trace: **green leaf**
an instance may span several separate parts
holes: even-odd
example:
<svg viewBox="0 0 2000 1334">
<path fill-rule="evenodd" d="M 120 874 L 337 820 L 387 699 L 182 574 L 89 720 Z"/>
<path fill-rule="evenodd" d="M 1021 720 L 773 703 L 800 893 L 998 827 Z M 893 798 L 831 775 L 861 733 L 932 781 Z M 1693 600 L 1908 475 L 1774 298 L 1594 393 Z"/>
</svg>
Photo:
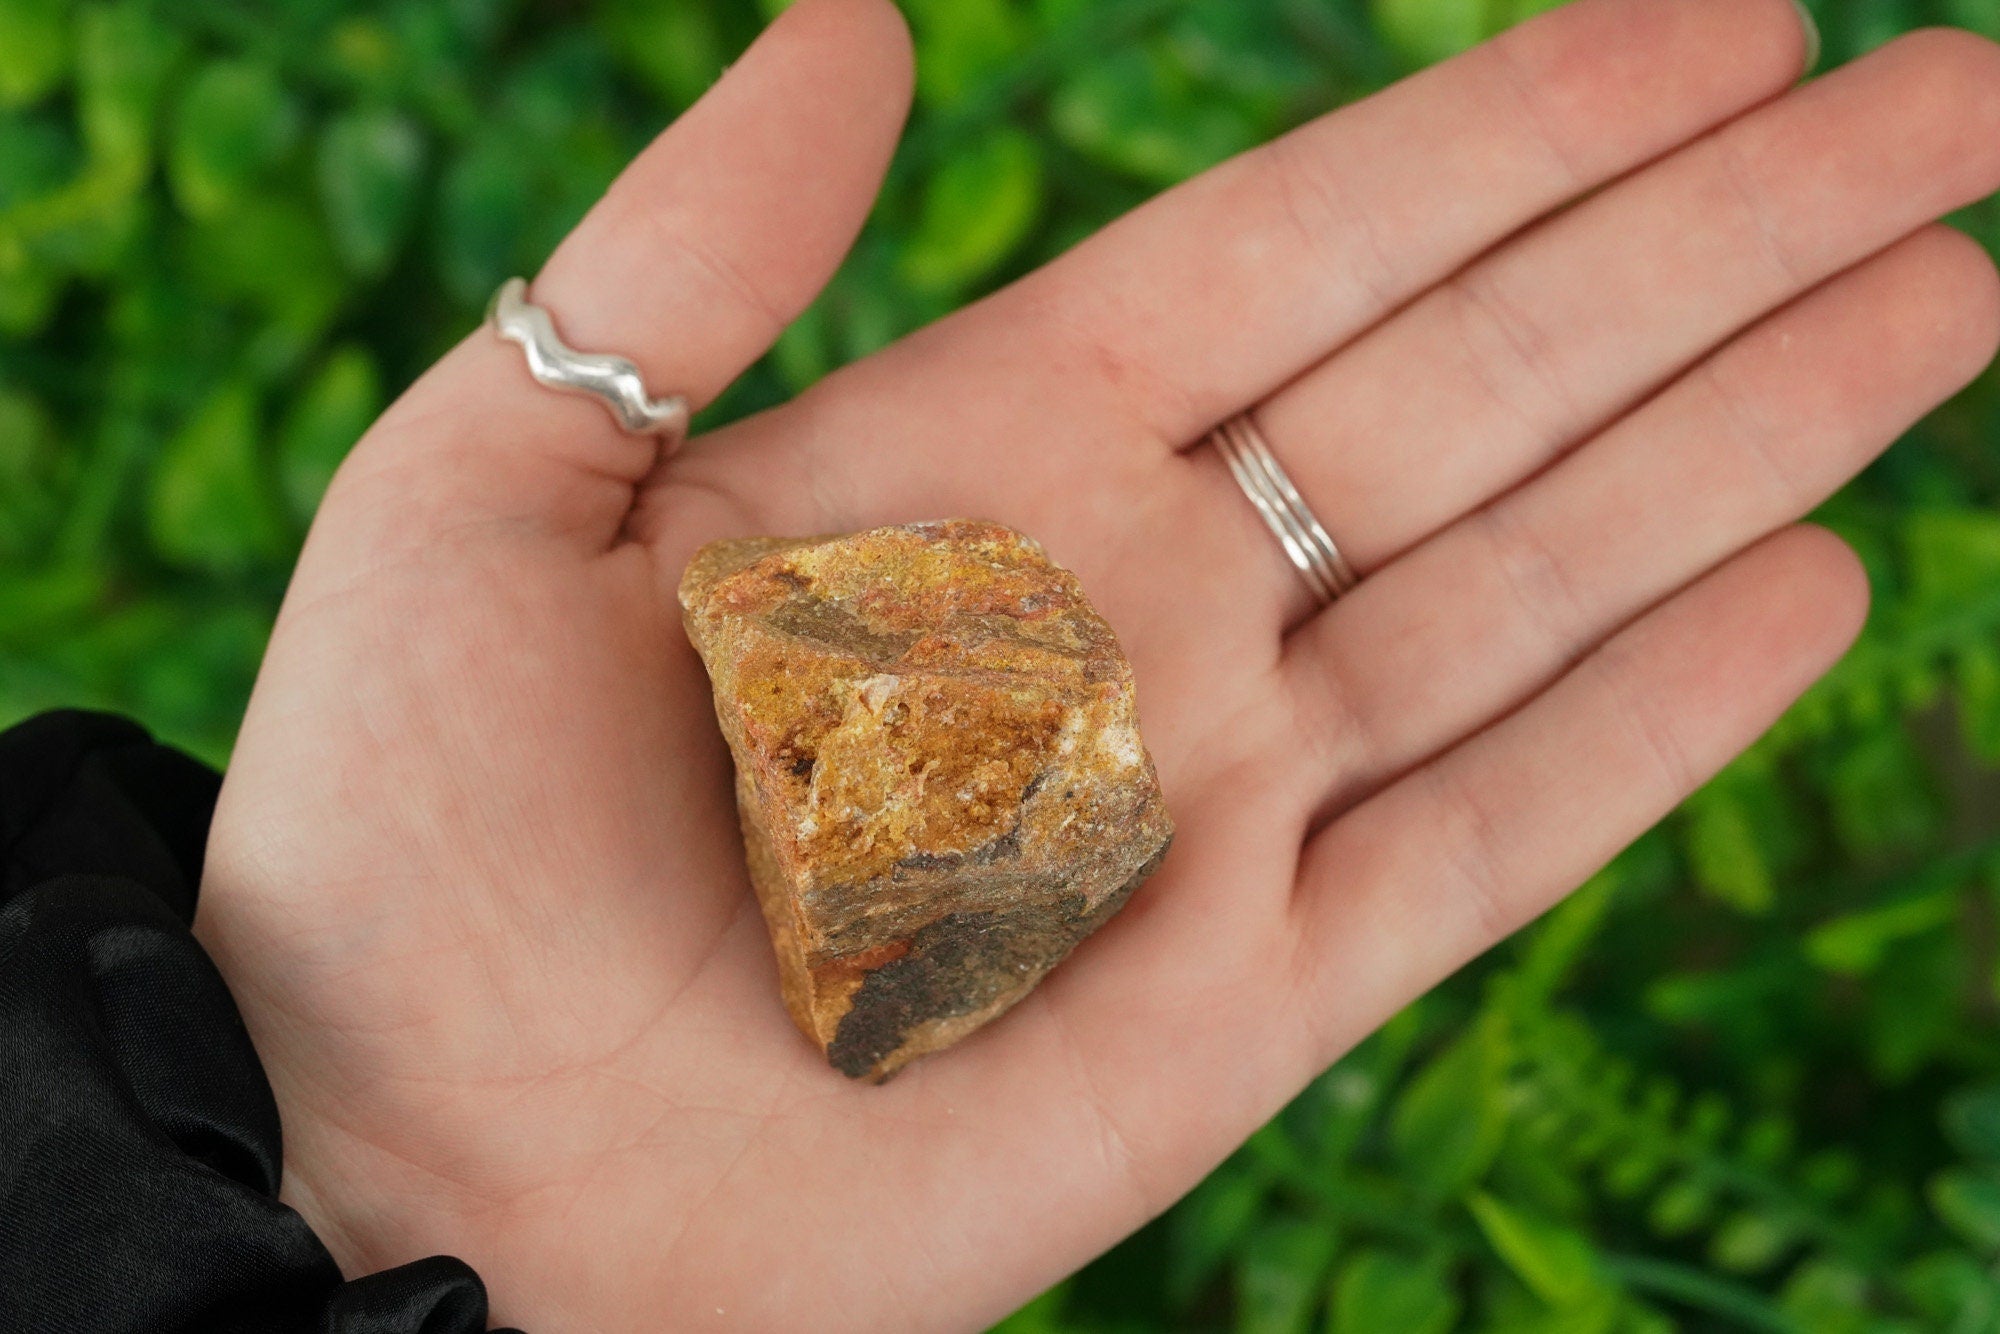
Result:
<svg viewBox="0 0 2000 1334">
<path fill-rule="evenodd" d="M 1894 851 L 1925 846 L 1933 840 L 1940 815 L 1924 763 L 1905 728 L 1898 726 L 1873 731 L 1852 744 L 1833 766 L 1826 790 L 1842 841 L 1855 860 L 1873 859 Z"/>
<path fill-rule="evenodd" d="M 363 13 L 342 19 L 322 44 L 320 58 L 325 68 L 337 74 L 344 83 L 369 96 L 387 95 L 396 92 L 399 60 L 396 39 L 378 18 Z"/>
<path fill-rule="evenodd" d="M 1948 22 L 1956 26 L 1970 29 L 1990 39 L 2000 40 L 2000 8 L 1992 4 L 1990 0 L 1946 0 L 1945 11 Z"/>
<path fill-rule="evenodd" d="M 1742 1163 L 1764 1171 L 1778 1171 L 1793 1152 L 1797 1141 L 1797 1131 L 1791 1119 L 1777 1114 L 1765 1114 L 1757 1118 L 1744 1128 L 1739 1153 Z"/>
<path fill-rule="evenodd" d="M 1065 144 L 1115 170 L 1153 184 L 1169 184 L 1193 175 L 1254 144 L 1260 137 L 1256 122 L 1242 108 L 1194 90 L 1167 65 L 1136 49 L 1117 49 L 1075 71 L 1056 92 L 1049 113 L 1052 130 Z"/>
<path fill-rule="evenodd" d="M 1488 1016 L 1431 1061 L 1401 1094 L 1391 1120 L 1391 1140 L 1398 1158 L 1414 1181 L 1430 1196 L 1440 1199 L 1455 1196 L 1482 1177 L 1501 1147 L 1506 1132 L 1506 1110 L 1501 1092 L 1507 1052 L 1506 1035 L 1497 1016 Z"/>
<path fill-rule="evenodd" d="M 378 24 L 348 23 L 331 35 L 340 46 L 326 53 L 327 62 L 356 71 L 360 87 L 377 96 L 392 96 L 440 127 L 461 134 L 495 115 L 494 93 L 503 68 L 501 51 L 484 50 L 439 0 L 393 0 L 387 3 L 357 3 L 353 0 L 319 0 L 325 6 L 338 11 L 372 13 L 382 21 Z M 543 28 L 528 50 L 564 40 L 567 24 L 553 24 Z"/>
<path fill-rule="evenodd" d="M 71 0 L 0 0 L 0 107 L 23 106 L 40 100 L 59 85 L 68 69 Z"/>
<path fill-rule="evenodd" d="M 921 217 L 901 256 L 901 272 L 913 285 L 941 292 L 954 291 L 982 277 L 1011 254 L 1029 232 L 1039 212 L 1042 198 L 1042 166 L 1035 140 L 1016 130 L 1001 126 L 975 146 L 952 156 L 927 184 Z"/>
<path fill-rule="evenodd" d="M 135 186 L 152 161 L 158 115 L 167 79 L 184 46 L 179 32 L 163 27 L 144 0 L 127 0 L 118 4 L 93 6 L 82 11 L 77 28 L 78 118 L 87 147 L 98 166 Z"/>
<path fill-rule="evenodd" d="M 1867 987 L 1863 1032 L 1871 1065 L 1878 1075 L 1891 1083 L 1909 1079 L 1940 1053 L 1949 1049 L 1961 1025 L 1960 998 L 1969 971 L 1965 941 L 1955 932 L 1935 932 L 1907 941 L 1891 951 Z"/>
<path fill-rule="evenodd" d="M 1180 1303 L 1190 1302 L 1243 1244 L 1257 1220 L 1269 1188 L 1264 1182 L 1238 1171 L 1226 1169 L 1211 1175 L 1191 1192 L 1171 1214 L 1169 1233 L 1174 1261 L 1165 1281 L 1170 1298 Z"/>
<path fill-rule="evenodd" d="M 1686 846 L 1697 883 L 1714 898 L 1747 914 L 1763 914 L 1775 903 L 1775 882 L 1747 806 L 1726 783 L 1713 783 L 1691 796 L 1684 807 L 1687 815 Z"/>
<path fill-rule="evenodd" d="M 258 456 L 258 428 L 255 392 L 246 384 L 234 384 L 220 390 L 165 447 L 154 469 L 148 516 L 153 547 L 168 561 L 213 575 L 236 576 L 277 565 L 287 554 L 287 539 L 263 481 Z"/>
<path fill-rule="evenodd" d="M 70 636 L 103 601 L 107 592 L 104 571 L 65 564 L 46 570 L 29 573 L 0 573 L 0 646 L 33 648 L 54 638 Z"/>
<path fill-rule="evenodd" d="M 1949 607 L 1973 601 L 2000 584 L 2000 517 L 1988 512 L 1965 509 L 1936 510 L 1922 509 L 1909 513 L 1902 532 L 1910 573 L 1912 603 L 1917 607 Z"/>
<path fill-rule="evenodd" d="M 1492 29 L 1498 31 L 1560 6 L 1568 0 L 1503 0 L 1496 5 L 1495 13 L 1501 21 Z"/>
<path fill-rule="evenodd" d="M 1679 1334 L 1681 1326 L 1668 1316 L 1632 1303 L 1618 1305 L 1614 1310 L 1614 1329 L 1617 1334 Z"/>
<path fill-rule="evenodd" d="M 799 393 L 824 376 L 833 368 L 829 308 L 835 289 L 831 286 L 780 334 L 770 353 L 771 363 L 789 391 Z"/>
<path fill-rule="evenodd" d="M 1745 1211 L 1725 1220 L 1711 1240 L 1710 1257 L 1717 1267 L 1730 1272 L 1753 1273 L 1767 1269 L 1777 1262 L 1796 1241 L 1795 1230 L 1770 1214 L 1757 1211 Z"/>
<path fill-rule="evenodd" d="M 1438 1260 L 1418 1260 L 1377 1248 L 1362 1249 L 1341 1268 L 1334 1289 L 1327 1334 L 1447 1334 L 1457 1326 L 1462 1307 L 1446 1265 Z"/>
<path fill-rule="evenodd" d="M 1948 886 L 1935 891 L 1833 919 L 1812 930 L 1804 940 L 1805 955 L 1826 971 L 1861 977 L 1877 971 L 1893 946 L 1943 927 L 1957 919 L 1959 907 L 1957 890 Z"/>
<path fill-rule="evenodd" d="M 184 605 L 162 608 L 170 618 L 166 635 L 153 641 L 134 667 L 132 686 L 135 707 L 177 743 L 221 768 L 233 726 L 204 725 L 219 683 L 233 697 L 247 695 L 268 642 L 272 619 L 269 607 L 245 600 L 202 606 L 198 615 L 189 615 L 195 609 Z"/>
<path fill-rule="evenodd" d="M 178 203 L 189 216 L 199 219 L 215 218 L 237 202 L 269 167 L 286 154 L 297 134 L 299 115 L 273 70 L 259 63 L 232 60 L 215 62 L 202 69 L 183 94 L 175 116 L 168 160 L 168 177 Z"/>
<path fill-rule="evenodd" d="M 1715 1193 L 1713 1187 L 1701 1177 L 1687 1176 L 1676 1180 L 1657 1195 L 1648 1211 L 1647 1221 L 1652 1230 L 1659 1235 L 1670 1238 L 1686 1235 L 1701 1227 L 1709 1218 L 1715 1208 Z"/>
<path fill-rule="evenodd" d="M 1800 1265 L 1786 1283 L 1781 1296 L 1782 1308 L 1803 1334 L 1872 1334 L 1880 1328 L 1869 1314 L 1868 1276 L 1852 1268 L 1819 1260 L 1810 1260 Z"/>
<path fill-rule="evenodd" d="M 47 409 L 31 395 L 0 385 L 0 487 L 10 491 L 34 484 L 54 455 L 55 425 Z"/>
<path fill-rule="evenodd" d="M 278 460 L 280 483 L 293 514 L 302 522 L 310 519 L 335 470 L 381 409 L 383 396 L 380 374 L 370 353 L 363 347 L 347 346 L 333 352 L 310 384 L 296 399 L 279 433 Z"/>
<path fill-rule="evenodd" d="M 1483 1235 L 1511 1271 L 1540 1299 L 1554 1307 L 1584 1307 L 1599 1302 L 1608 1285 L 1589 1241 L 1579 1232 L 1517 1210 L 1484 1193 L 1474 1194 L 1466 1203 Z"/>
<path fill-rule="evenodd" d="M 1989 643 L 1981 642 L 1965 646 L 1955 659 L 1955 685 L 1962 733 L 1969 750 L 1989 766 L 2000 767 L 2000 649 Z"/>
<path fill-rule="evenodd" d="M 493 134 L 482 139 L 448 168 L 442 182 L 437 223 L 437 252 L 446 289 L 467 307 L 482 305 L 503 280 L 515 272 L 521 238 L 528 224 L 530 184 L 525 164 L 507 137 Z"/>
<path fill-rule="evenodd" d="M 2000 1083 L 1959 1090 L 1945 1101 L 1941 1119 L 1947 1135 L 1955 1146 L 1968 1157 L 2000 1162 Z"/>
<path fill-rule="evenodd" d="M 1439 61 L 1474 46 L 1487 35 L 1487 0 L 1370 0 L 1369 10 L 1377 30 L 1387 42 L 1409 60 L 1420 65 Z"/>
<path fill-rule="evenodd" d="M 905 0 L 906 10 L 921 57 L 917 63 L 917 95 L 926 102 L 943 105 L 957 101 L 1007 65 L 1021 43 L 1025 28 L 1012 0 Z"/>
<path fill-rule="evenodd" d="M 866 357 L 886 346 L 907 330 L 899 315 L 898 305 L 883 288 L 872 287 L 847 288 L 840 310 L 838 347 L 842 359 L 852 361 Z"/>
<path fill-rule="evenodd" d="M 1603 927 L 1619 882 L 1619 874 L 1615 866 L 1592 878 L 1554 909 L 1526 935 L 1521 961 L 1516 970 L 1518 985 L 1513 998 L 1518 1003 L 1546 1006 Z"/>
<path fill-rule="evenodd" d="M 987 1334 L 1064 1334 L 1070 1327 L 1062 1317 L 1070 1284 L 1064 1283 L 1051 1288 L 990 1329 Z"/>
<path fill-rule="evenodd" d="M 1800 1181 L 1809 1194 L 1824 1203 L 1835 1203 L 1852 1192 L 1861 1181 L 1862 1170 L 1860 1162 L 1854 1154 L 1844 1149 L 1822 1150 L 1801 1163 Z"/>
<path fill-rule="evenodd" d="M 1731 1118 L 1728 1102 L 1719 1094 L 1711 1090 L 1697 1094 L 1688 1106 L 1684 1133 L 1689 1141 L 1705 1150 L 1717 1147 L 1729 1128 Z"/>
<path fill-rule="evenodd" d="M 1612 1199 L 1634 1199 L 1647 1191 L 1660 1176 L 1666 1165 L 1664 1155 L 1655 1147 L 1647 1145 L 1615 1158 L 1604 1169 L 1604 1189 Z"/>
<path fill-rule="evenodd" d="M 0 210 L 55 189 L 81 170 L 81 154 L 68 125 L 52 114 L 31 112 L 24 114 L 0 113 Z"/>
<path fill-rule="evenodd" d="M 330 122 L 321 140 L 318 180 L 333 247 L 351 271 L 368 278 L 378 277 L 394 259 L 415 217 L 425 160 L 425 142 L 415 122 L 393 111 L 373 110 L 348 113 Z"/>
<path fill-rule="evenodd" d="M 508 23 L 519 23 L 525 0 L 440 0 L 441 7 L 450 17 L 455 39 L 463 46 L 482 52 L 491 48 L 495 41 L 505 33 Z"/>
<path fill-rule="evenodd" d="M 1291 1220 L 1269 1223 L 1255 1234 L 1239 1260 L 1236 1272 L 1236 1334 L 1304 1334 L 1325 1290 L 1327 1271 L 1333 1256 L 1335 1237 L 1328 1227 Z"/>
<path fill-rule="evenodd" d="M 610 0 L 596 9 L 596 18 L 615 56 L 670 105 L 689 105 L 716 79 L 726 59 L 712 6 L 699 0 Z"/>
<path fill-rule="evenodd" d="M 28 394 L 0 385 L 0 555 L 20 562 L 43 553 L 65 511 L 71 461 L 59 447 L 55 421 L 44 404 Z M 0 622 L 13 610 L 7 599 L 0 599 Z"/>
<path fill-rule="evenodd" d="M 1939 1174 L 1932 1179 L 1928 1194 L 1937 1216 L 1972 1244 L 1988 1251 L 2000 1250 L 2000 1177 L 1991 1170 L 1954 1169 Z"/>
<path fill-rule="evenodd" d="M 1913 1261 L 1902 1269 L 1899 1286 L 1929 1323 L 1928 1328 L 1942 1330 L 1990 1330 L 2000 1312 L 2000 1286 L 1982 1265 L 1960 1250 L 1934 1252 Z"/>
<path fill-rule="evenodd" d="M 188 270 L 205 296 L 243 301 L 268 315 L 301 344 L 320 330 L 338 308 L 343 291 L 340 268 L 318 219 L 295 199 L 276 195 L 257 195 L 203 225 L 188 230 Z"/>
<path fill-rule="evenodd" d="M 508 72 L 501 89 L 500 111 L 510 129 L 538 150 L 535 156 L 552 166 L 561 166 L 565 149 L 581 129 L 600 123 L 609 109 L 606 97 L 613 84 L 611 64 L 602 46 L 584 29 L 557 32 L 531 45 L 521 60 Z"/>
<path fill-rule="evenodd" d="M 63 275 L 51 268 L 24 267 L 11 273 L 0 271 L 0 333 L 18 337 L 40 333 L 52 318 L 64 286 Z"/>
</svg>

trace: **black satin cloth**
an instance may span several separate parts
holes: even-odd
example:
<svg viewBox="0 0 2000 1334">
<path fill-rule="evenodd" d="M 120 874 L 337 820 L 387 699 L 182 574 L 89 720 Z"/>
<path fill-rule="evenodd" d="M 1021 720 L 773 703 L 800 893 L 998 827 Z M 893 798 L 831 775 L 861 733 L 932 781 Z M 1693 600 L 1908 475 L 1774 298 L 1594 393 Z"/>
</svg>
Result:
<svg viewBox="0 0 2000 1334">
<path fill-rule="evenodd" d="M 487 1329 L 487 1296 L 479 1278 L 461 1261 L 437 1256 L 347 1283 L 304 1219 L 276 1199 L 282 1160 L 278 1111 L 258 1058 L 222 978 L 189 931 L 219 776 L 124 720 L 66 711 L 41 716 L 0 734 L 0 1332 L 30 1334 L 479 1334 Z"/>
</svg>

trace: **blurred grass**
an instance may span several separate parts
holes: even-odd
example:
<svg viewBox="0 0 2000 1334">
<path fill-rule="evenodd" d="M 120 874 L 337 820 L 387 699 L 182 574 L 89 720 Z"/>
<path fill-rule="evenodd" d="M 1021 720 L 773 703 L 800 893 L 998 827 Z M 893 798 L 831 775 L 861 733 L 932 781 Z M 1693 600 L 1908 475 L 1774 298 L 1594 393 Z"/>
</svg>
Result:
<svg viewBox="0 0 2000 1334">
<path fill-rule="evenodd" d="M 1544 924 L 1422 1000 L 1321 1080 L 1171 1214 L 1006 1322 L 1007 1331 L 1502 1331 L 2000 1331 L 2000 572 L 2000 379 L 1989 374 L 1824 511 L 1867 557 L 1879 602 L 1862 647 L 1775 732 Z M 61 702 L 123 709 L 211 759 L 224 759 L 292 558 L 329 473 L 375 411 L 469 326 L 501 277 L 531 268 L 661 122 L 698 95 L 776 7 L 742 0 L 206 0 L 0 0 L 0 723 Z M 906 0 L 920 46 L 919 107 L 875 218 L 834 286 L 711 414 L 719 420 L 766 405 L 1045 259 L 1161 187 L 1547 6 L 1531 0 Z M 1825 0 L 1817 5 L 1833 62 L 1928 22 L 1954 22 L 2000 38 L 2000 0 Z M 1993 247 L 2000 214 L 1987 204 L 1959 221 Z"/>
</svg>

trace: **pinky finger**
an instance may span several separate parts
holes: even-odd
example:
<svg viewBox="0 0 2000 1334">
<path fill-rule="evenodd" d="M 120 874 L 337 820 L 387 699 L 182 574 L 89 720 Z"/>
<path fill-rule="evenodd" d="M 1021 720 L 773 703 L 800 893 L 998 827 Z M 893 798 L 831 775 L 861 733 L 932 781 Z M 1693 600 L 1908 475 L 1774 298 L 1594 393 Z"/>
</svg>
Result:
<svg viewBox="0 0 2000 1334">
<path fill-rule="evenodd" d="M 1406 777 L 1320 832 L 1304 849 L 1298 890 L 1300 995 L 1334 1049 L 1318 1054 L 1329 1061 L 1423 990 L 1555 904 L 1751 743 L 1848 648 L 1866 615 L 1868 584 L 1851 550 L 1822 528 L 1787 528 L 1732 560 L 1613 637 L 1527 706 Z"/>
</svg>

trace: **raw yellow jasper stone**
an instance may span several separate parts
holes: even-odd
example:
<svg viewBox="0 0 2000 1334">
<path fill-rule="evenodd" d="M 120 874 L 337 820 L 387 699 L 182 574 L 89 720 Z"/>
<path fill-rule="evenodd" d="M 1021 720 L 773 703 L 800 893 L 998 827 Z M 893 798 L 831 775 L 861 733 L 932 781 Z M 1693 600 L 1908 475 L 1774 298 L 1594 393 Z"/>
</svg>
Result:
<svg viewBox="0 0 2000 1334">
<path fill-rule="evenodd" d="M 753 538 L 716 542 L 696 553 L 679 586 L 688 631 L 712 678 L 719 724 L 734 756 L 748 864 L 780 962 L 783 998 L 796 1023 L 846 1075 L 880 1079 L 917 1056 L 945 1047 L 1004 1012 L 1118 907 L 1160 862 L 1174 830 L 1138 728 L 1131 668 L 1072 574 L 1051 563 L 1038 544 L 996 523 L 956 519 L 809 539 Z"/>
</svg>

